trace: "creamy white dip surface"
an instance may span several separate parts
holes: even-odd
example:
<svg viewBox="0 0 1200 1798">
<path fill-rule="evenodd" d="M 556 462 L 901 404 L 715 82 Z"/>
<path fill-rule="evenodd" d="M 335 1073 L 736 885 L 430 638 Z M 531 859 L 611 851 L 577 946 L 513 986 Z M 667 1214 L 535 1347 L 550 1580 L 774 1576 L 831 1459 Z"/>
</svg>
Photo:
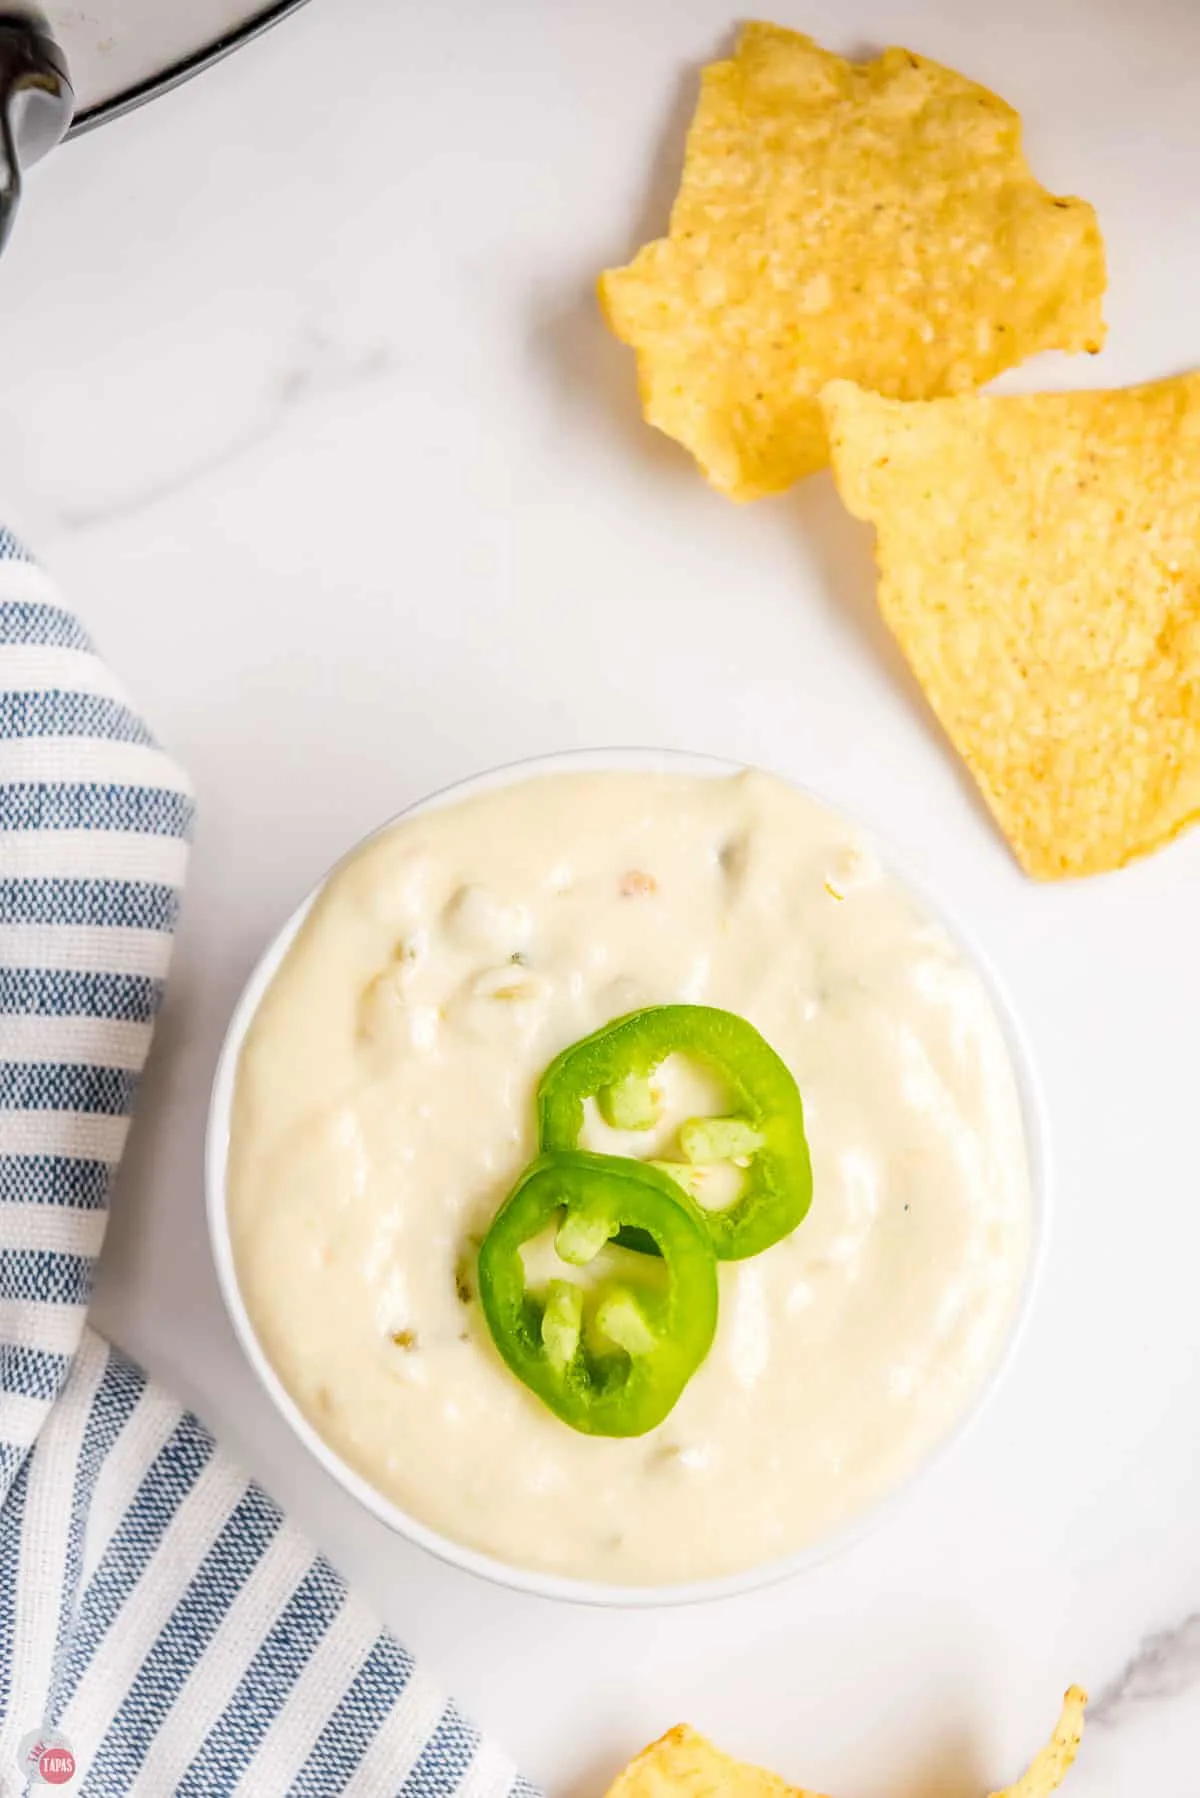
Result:
<svg viewBox="0 0 1200 1798">
<path fill-rule="evenodd" d="M 513 1564 L 611 1583 L 673 1583 L 722 1575 L 783 1556 L 848 1523 L 912 1471 L 962 1415 L 999 1354 L 1013 1319 L 1030 1254 L 1031 1188 L 1019 1099 L 1006 1041 L 982 981 L 947 935 L 839 817 L 780 781 L 754 772 L 723 778 L 627 772 L 541 775 L 414 816 L 369 842 L 326 883 L 257 1009 L 240 1054 L 226 1186 L 237 1277 L 256 1334 L 282 1381 L 321 1437 L 387 1497 L 442 1534 Z M 506 1370 L 490 1342 L 474 1291 L 471 1249 L 536 1146 L 534 1094 L 539 1075 L 563 1047 L 631 1009 L 674 1000 L 719 1006 L 747 1016 L 791 1067 L 803 1096 L 814 1168 L 813 1209 L 794 1235 L 753 1260 L 720 1266 L 720 1318 L 713 1350 L 664 1424 L 641 1439 L 592 1439 L 562 1424 Z M 592 1116 L 585 1147 L 668 1156 L 680 1121 L 722 1105 L 713 1081 L 673 1061 L 662 1068 L 663 1120 L 648 1134 L 619 1136 Z"/>
</svg>

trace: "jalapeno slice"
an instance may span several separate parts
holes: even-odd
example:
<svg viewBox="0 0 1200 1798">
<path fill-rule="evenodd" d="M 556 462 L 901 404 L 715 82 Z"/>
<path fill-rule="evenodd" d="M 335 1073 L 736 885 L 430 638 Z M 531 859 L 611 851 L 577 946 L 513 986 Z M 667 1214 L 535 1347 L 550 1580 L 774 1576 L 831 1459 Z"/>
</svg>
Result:
<svg viewBox="0 0 1200 1798">
<path fill-rule="evenodd" d="M 495 1216 L 479 1250 L 478 1283 L 481 1307 L 495 1346 L 508 1367 L 561 1421 L 586 1434 L 614 1437 L 637 1437 L 661 1424 L 710 1349 L 717 1322 L 718 1292 L 715 1254 L 701 1215 L 673 1181 L 640 1161 L 576 1151 L 544 1153 L 527 1168 Z M 584 1286 L 553 1278 L 540 1290 L 530 1290 L 521 1249 L 557 1221 L 556 1250 L 565 1267 L 586 1265 L 625 1228 L 643 1233 L 663 1261 L 653 1279 L 617 1273 Z"/>
<path fill-rule="evenodd" d="M 673 1053 L 692 1059 L 717 1072 L 733 1095 L 737 1110 L 731 1117 L 688 1120 L 678 1132 L 684 1159 L 674 1163 L 659 1162 L 686 1191 L 698 1164 L 729 1160 L 745 1169 L 740 1193 L 727 1207 L 702 1211 L 718 1259 L 735 1260 L 754 1256 L 791 1233 L 805 1218 L 812 1200 L 812 1172 L 800 1092 L 787 1066 L 748 1020 L 728 1011 L 696 1005 L 663 1005 L 628 1014 L 565 1050 L 549 1067 L 539 1083 L 537 1099 L 541 1148 L 546 1152 L 576 1148 L 583 1128 L 586 1099 L 595 1098 L 605 1118 L 636 1119 L 635 1128 L 644 1129 L 652 1074 Z M 650 1243 L 627 1230 L 621 1236 L 622 1245 L 649 1251 Z"/>
</svg>

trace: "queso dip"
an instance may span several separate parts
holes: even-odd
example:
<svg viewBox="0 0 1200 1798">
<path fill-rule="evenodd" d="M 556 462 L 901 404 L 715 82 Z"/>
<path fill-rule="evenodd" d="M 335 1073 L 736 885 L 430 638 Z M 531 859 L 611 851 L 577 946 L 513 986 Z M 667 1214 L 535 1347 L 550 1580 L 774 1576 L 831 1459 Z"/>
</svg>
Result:
<svg viewBox="0 0 1200 1798">
<path fill-rule="evenodd" d="M 260 1342 L 294 1400 L 334 1451 L 400 1507 L 445 1535 L 513 1564 L 611 1583 L 672 1583 L 721 1575 L 785 1555 L 848 1522 L 897 1484 L 956 1423 L 997 1358 L 1012 1320 L 1029 1258 L 1031 1194 L 1020 1106 L 1005 1039 L 983 984 L 951 940 L 840 818 L 782 782 L 755 772 L 720 778 L 628 772 L 540 775 L 409 818 L 369 842 L 329 878 L 250 1023 L 238 1069 L 228 1165 L 228 1204 L 238 1282 Z M 624 1441 L 576 1434 L 505 1369 L 480 1314 L 471 1255 L 508 1190 L 537 1149 L 533 1093 L 559 1051 L 620 1015 L 667 1001 L 717 1006 L 748 1018 L 789 1066 L 803 1095 L 814 1179 L 811 1213 L 792 1235 L 751 1260 L 719 1264 L 720 1316 L 712 1349 L 664 1423 Z M 589 1114 L 584 1146 L 626 1155 L 669 1156 L 681 1121 L 722 1109 L 712 1076 L 676 1057 L 659 1069 L 660 1117 L 651 1131 L 619 1133 Z"/>
</svg>

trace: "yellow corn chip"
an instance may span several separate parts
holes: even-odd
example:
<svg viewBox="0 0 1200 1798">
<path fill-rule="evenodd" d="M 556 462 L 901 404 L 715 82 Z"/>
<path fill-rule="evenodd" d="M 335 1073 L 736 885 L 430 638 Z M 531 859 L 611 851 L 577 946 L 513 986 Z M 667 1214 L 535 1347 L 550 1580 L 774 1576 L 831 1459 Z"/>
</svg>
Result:
<svg viewBox="0 0 1200 1798">
<path fill-rule="evenodd" d="M 1093 209 L 1081 200 L 1053 197 L 1032 178 L 1021 149 L 1019 116 L 997 96 L 948 69 L 898 48 L 857 66 L 780 27 L 754 23 L 743 29 L 734 58 L 705 69 L 668 236 L 645 247 L 628 267 L 601 275 L 600 302 L 613 332 L 636 349 L 642 402 L 648 421 L 689 448 L 712 484 L 736 500 L 782 490 L 829 460 L 817 394 L 826 382 L 841 376 L 893 397 L 922 398 L 967 390 L 1043 348 L 1098 350 L 1103 340 L 1104 251 Z"/>
<path fill-rule="evenodd" d="M 727 1755 L 688 1725 L 678 1725 L 640 1754 L 617 1778 L 606 1798 L 818 1798 L 789 1785 L 778 1776 L 740 1762 Z"/>
<path fill-rule="evenodd" d="M 687 1725 L 678 1725 L 636 1757 L 611 1786 L 606 1798 L 818 1798 L 815 1794 L 790 1786 L 779 1776 L 733 1759 Z M 1027 1773 L 1016 1785 L 991 1798 L 1046 1798 L 1060 1786 L 1080 1747 L 1087 1694 L 1074 1686 L 1065 1695 L 1061 1717 L 1050 1743 L 1036 1758 Z"/>
<path fill-rule="evenodd" d="M 846 383 L 834 383 L 823 396 L 837 484 L 850 511 L 876 524 L 880 606 L 932 704 L 1028 873 L 1048 879 L 1112 870 L 1166 843 L 1200 815 L 1200 373 L 1137 388 L 1021 397 L 966 396 L 915 404 L 885 400 Z"/>
<path fill-rule="evenodd" d="M 1066 1692 L 1060 1719 L 1050 1743 L 1036 1758 L 1023 1778 L 1004 1792 L 993 1794 L 993 1798 L 1046 1798 L 1060 1786 L 1077 1755 L 1082 1736 L 1084 1712 L 1087 1702 L 1087 1693 L 1074 1685 Z"/>
</svg>

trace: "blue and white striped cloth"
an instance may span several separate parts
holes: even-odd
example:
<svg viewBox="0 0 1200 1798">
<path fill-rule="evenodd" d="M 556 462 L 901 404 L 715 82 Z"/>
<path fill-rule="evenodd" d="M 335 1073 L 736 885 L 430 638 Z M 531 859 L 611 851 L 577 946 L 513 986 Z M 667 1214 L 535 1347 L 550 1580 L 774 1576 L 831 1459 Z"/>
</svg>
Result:
<svg viewBox="0 0 1200 1798">
<path fill-rule="evenodd" d="M 0 1793 L 5 1798 L 51 1782 L 99 1798 L 285 1797 L 532 1798 L 531 1789 L 442 1696 L 282 1513 L 218 1448 L 199 1423 L 84 1324 L 92 1271 L 104 1235 L 106 1200 L 168 969 L 193 807 L 185 779 L 154 742 L 46 577 L 8 533 L 0 532 Z"/>
</svg>

